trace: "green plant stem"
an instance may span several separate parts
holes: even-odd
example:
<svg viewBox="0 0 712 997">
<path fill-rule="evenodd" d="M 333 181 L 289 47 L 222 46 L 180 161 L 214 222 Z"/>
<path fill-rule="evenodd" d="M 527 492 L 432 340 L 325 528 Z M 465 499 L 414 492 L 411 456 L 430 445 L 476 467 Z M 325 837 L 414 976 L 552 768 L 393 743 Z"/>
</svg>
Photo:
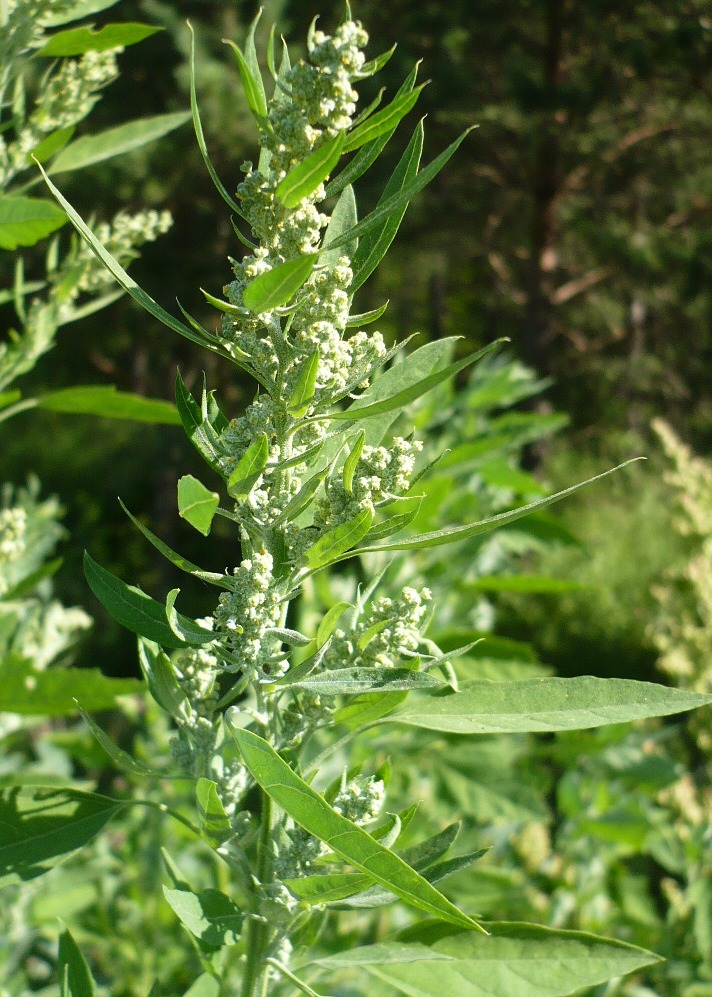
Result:
<svg viewBox="0 0 712 997">
<path fill-rule="evenodd" d="M 264 964 L 263 949 L 265 942 L 265 923 L 259 912 L 259 904 L 256 887 L 253 898 L 252 916 L 248 923 L 246 942 L 246 962 L 241 993 L 241 997 L 265 997 L 269 972 L 269 967 Z M 271 880 L 272 872 L 272 800 L 266 793 L 261 792 L 262 819 L 257 849 L 257 878 L 260 888 Z"/>
<path fill-rule="evenodd" d="M 10 418 L 24 411 L 37 407 L 39 403 L 39 399 L 33 398 L 28 398 L 9 406 L 0 412 L 0 422 Z"/>
</svg>

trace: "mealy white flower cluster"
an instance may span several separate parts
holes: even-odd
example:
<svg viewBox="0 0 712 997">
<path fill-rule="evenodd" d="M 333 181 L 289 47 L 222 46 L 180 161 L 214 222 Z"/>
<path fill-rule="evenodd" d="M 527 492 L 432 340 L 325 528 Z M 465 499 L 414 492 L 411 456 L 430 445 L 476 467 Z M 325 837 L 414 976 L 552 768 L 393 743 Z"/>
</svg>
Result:
<svg viewBox="0 0 712 997">
<path fill-rule="evenodd" d="M 25 537 L 27 524 L 27 511 L 21 507 L 0 509 L 0 563 L 15 560 L 24 552 L 26 545 Z M 2 592 L 3 579 L 0 575 L 0 595 Z"/>
<path fill-rule="evenodd" d="M 14 140 L 9 143 L 0 135 L 0 187 L 5 186 L 15 174 L 31 165 L 30 155 L 47 135 L 76 124 L 87 116 L 99 99 L 98 92 L 118 75 L 117 56 L 123 49 L 116 48 L 103 51 L 89 51 L 79 59 L 66 59 L 61 61 L 57 70 L 47 80 L 36 100 L 36 107 L 18 131 Z"/>
</svg>

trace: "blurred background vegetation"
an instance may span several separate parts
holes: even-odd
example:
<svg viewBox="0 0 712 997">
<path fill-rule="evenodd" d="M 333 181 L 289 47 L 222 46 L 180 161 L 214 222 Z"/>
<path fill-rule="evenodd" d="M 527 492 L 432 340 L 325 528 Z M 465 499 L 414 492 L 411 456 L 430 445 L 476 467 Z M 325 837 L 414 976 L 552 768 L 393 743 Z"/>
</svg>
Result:
<svg viewBox="0 0 712 997">
<path fill-rule="evenodd" d="M 471 122 L 478 125 L 449 166 L 410 208 L 395 246 L 376 276 L 359 293 L 358 312 L 391 301 L 380 327 L 387 336 L 464 337 L 463 352 L 508 335 L 512 354 L 550 382 L 546 392 L 519 402 L 520 409 L 564 413 L 570 424 L 563 434 L 527 448 L 526 463 L 548 486 L 561 487 L 634 454 L 650 458 L 618 483 L 600 485 L 567 502 L 560 516 L 581 543 L 527 554 L 529 570 L 582 584 L 566 594 L 498 595 L 499 633 L 528 641 L 558 670 L 649 677 L 656 653 L 646 638 L 646 620 L 653 604 L 650 588 L 680 550 L 661 477 L 662 456 L 649 422 L 661 414 L 700 453 L 712 445 L 709 367 L 712 349 L 712 169 L 709 158 L 712 16 L 704 0 L 683 0 L 672 8 L 640 1 L 626 9 L 605 0 L 588 3 L 466 0 L 378 3 L 360 0 L 353 10 L 370 31 L 372 56 L 399 42 L 384 72 L 361 88 L 364 102 L 383 84 L 393 93 L 415 60 L 422 59 L 420 78 L 431 80 L 419 105 L 428 116 L 426 158 L 431 158 Z M 65 505 L 71 540 L 57 588 L 66 602 L 85 605 L 98 620 L 83 657 L 115 674 L 134 670 L 133 639 L 108 620 L 83 587 L 79 563 L 84 546 L 113 571 L 153 591 L 168 588 L 170 567 L 155 557 L 117 506 L 116 496 L 190 557 L 195 535 L 175 514 L 175 479 L 198 465 L 181 431 L 33 412 L 14 421 L 2 440 L 3 478 L 22 483 L 30 466 Z M 255 154 L 256 138 L 232 55 L 221 39 L 241 38 L 258 5 L 234 0 L 124 0 L 93 20 L 144 20 L 166 29 L 122 54 L 120 79 L 107 89 L 92 115 L 92 129 L 188 107 L 188 18 L 196 29 L 199 101 L 211 156 L 228 189 L 240 181 L 239 165 Z M 241 253 L 224 206 L 206 175 L 189 124 L 158 143 L 63 180 L 62 189 L 85 217 L 148 207 L 172 210 L 175 227 L 136 262 L 134 276 L 165 308 L 176 310 L 176 298 L 204 324 L 215 322 L 198 288 L 217 293 L 230 274 L 226 256 Z M 104 382 L 157 397 L 171 398 L 176 363 L 188 384 L 204 371 L 233 415 L 248 400 L 250 387 L 235 381 L 205 353 L 160 328 L 127 299 L 63 332 L 49 359 L 24 381 L 26 389 Z M 258 33 L 264 45 L 271 23 L 298 46 L 316 13 L 326 29 L 342 16 L 342 0 L 267 0 Z M 361 186 L 362 211 L 375 201 L 400 150 L 397 141 Z M 229 561 L 219 529 L 210 539 L 213 568 Z"/>
</svg>

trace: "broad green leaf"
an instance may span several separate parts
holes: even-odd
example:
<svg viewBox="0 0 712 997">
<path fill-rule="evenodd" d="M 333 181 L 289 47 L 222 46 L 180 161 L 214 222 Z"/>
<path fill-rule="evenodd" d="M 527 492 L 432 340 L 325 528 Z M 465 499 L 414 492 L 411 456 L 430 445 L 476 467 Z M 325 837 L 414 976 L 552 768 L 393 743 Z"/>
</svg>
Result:
<svg viewBox="0 0 712 997">
<path fill-rule="evenodd" d="M 342 724 L 352 730 L 368 726 L 392 712 L 401 703 L 406 700 L 408 693 L 396 693 L 380 693 L 363 695 L 336 711 L 332 716 L 332 720 L 335 725 Z"/>
<path fill-rule="evenodd" d="M 211 780 L 201 777 L 196 784 L 196 795 L 200 828 L 207 841 L 215 848 L 232 834 L 231 823 L 218 794 L 216 784 Z"/>
<path fill-rule="evenodd" d="M 215 344 L 217 340 L 213 337 L 208 339 L 189 328 L 165 310 L 142 289 L 99 241 L 66 199 L 52 182 L 42 166 L 37 164 L 49 189 L 66 213 L 76 230 L 121 286 L 139 305 L 169 328 L 186 338 L 214 352 L 222 353 Z"/>
<path fill-rule="evenodd" d="M 339 161 L 345 142 L 345 132 L 341 131 L 333 138 L 327 140 L 289 172 L 276 187 L 275 195 L 287 209 L 295 209 L 303 199 L 309 197 L 330 174 Z"/>
<path fill-rule="evenodd" d="M 350 288 L 352 294 L 363 284 L 380 263 L 394 239 L 407 208 L 407 203 L 386 218 L 381 227 L 373 229 L 363 237 L 352 259 L 353 278 Z M 417 174 L 423 149 L 424 131 L 422 120 L 418 125 L 403 155 L 386 186 L 379 203 L 393 196 L 413 181 Z"/>
<path fill-rule="evenodd" d="M 268 312 L 287 303 L 303 285 L 310 275 L 316 262 L 318 254 L 305 254 L 276 266 L 271 270 L 257 276 L 246 288 L 243 295 L 245 306 L 255 313 Z"/>
<path fill-rule="evenodd" d="M 128 629 L 166 648 L 181 648 L 188 645 L 177 637 L 167 622 L 165 606 L 150 597 L 139 588 L 127 584 L 100 566 L 85 551 L 84 558 L 84 570 L 87 581 L 94 594 L 114 619 Z"/>
<path fill-rule="evenodd" d="M 177 112 L 138 119 L 105 130 L 96 134 L 81 137 L 64 148 L 52 161 L 49 167 L 49 172 L 55 174 L 84 168 L 136 149 L 148 143 L 155 141 L 184 124 L 191 116 L 186 112 Z M 42 156 L 35 156 L 42 162 Z"/>
<path fill-rule="evenodd" d="M 49 13 L 43 16 L 43 23 L 49 27 L 54 27 L 86 17 L 115 5 L 119 0 L 79 0 L 69 7 L 63 7 L 55 12 Z"/>
<path fill-rule="evenodd" d="M 31 166 L 32 157 L 42 163 L 46 162 L 62 150 L 71 139 L 75 131 L 75 126 L 70 126 L 65 128 L 59 129 L 49 134 L 31 150 L 26 159 L 26 164 Z"/>
<path fill-rule="evenodd" d="M 454 377 L 458 372 L 475 363 L 507 341 L 502 339 L 494 342 L 465 358 L 414 382 L 392 395 L 370 403 L 368 396 L 363 396 L 347 410 L 329 414 L 330 419 L 352 421 L 379 415 L 396 410 L 400 411 L 404 406 L 415 400 L 444 381 Z M 407 382 L 407 375 L 405 371 L 400 383 Z M 392 369 L 396 380 L 398 364 Z"/>
<path fill-rule="evenodd" d="M 205 487 L 198 479 L 191 475 L 185 475 L 178 480 L 178 507 L 179 515 L 205 536 L 209 534 L 213 518 L 219 503 L 219 495 Z"/>
<path fill-rule="evenodd" d="M 296 823 L 329 846 L 341 858 L 369 876 L 415 908 L 459 926 L 482 931 L 477 923 L 457 908 L 393 852 L 385 848 L 364 830 L 334 811 L 324 799 L 297 775 L 289 767 L 266 741 L 250 731 L 233 727 L 232 731 L 248 769 L 262 788 Z"/>
<path fill-rule="evenodd" d="M 77 699 L 87 710 L 106 710 L 115 707 L 117 696 L 142 694 L 143 683 L 133 679 L 106 678 L 97 668 L 52 668 L 39 671 L 33 667 L 31 661 L 25 660 L 18 655 L 12 654 L 0 661 L 0 711 L 27 715 L 72 716 L 77 714 Z"/>
<path fill-rule="evenodd" d="M 95 984 L 89 966 L 69 931 L 65 929 L 59 937 L 57 968 L 60 982 L 60 997 L 95 997 Z"/>
<path fill-rule="evenodd" d="M 162 30 L 161 27 L 137 23 L 123 22 L 125 23 L 109 24 L 97 30 L 90 26 L 69 29 L 54 34 L 44 46 L 37 51 L 39 55 L 50 57 L 63 57 L 81 55 L 90 51 L 104 51 L 112 48 L 129 46 L 139 42 Z"/>
<path fill-rule="evenodd" d="M 472 129 L 470 128 L 460 135 L 450 146 L 419 173 L 415 179 L 398 193 L 380 203 L 373 211 L 351 229 L 334 241 L 330 248 L 334 249 L 361 237 L 407 203 L 429 183 L 441 171 Z"/>
<path fill-rule="evenodd" d="M 334 528 L 320 537 L 307 553 L 307 566 L 313 570 L 324 567 L 350 550 L 369 532 L 373 519 L 372 513 L 367 507 L 350 520 Z"/>
<path fill-rule="evenodd" d="M 238 943 L 242 931 L 243 914 L 233 901 L 223 893 L 216 889 L 207 889 L 196 893 L 186 890 L 170 889 L 163 886 L 164 896 L 178 918 L 191 933 L 204 945 L 217 948 Z"/>
<path fill-rule="evenodd" d="M 465 734 L 560 731 L 581 729 L 684 712 L 712 702 L 712 697 L 645 682 L 584 676 L 573 678 L 538 678 L 529 680 L 501 682 L 474 681 L 463 683 L 459 692 L 411 696 L 405 704 L 386 720 L 436 730 Z"/>
<path fill-rule="evenodd" d="M 220 982 L 215 976 L 208 973 L 204 973 L 198 977 L 182 997 L 220 997 L 221 991 L 221 986 Z"/>
<path fill-rule="evenodd" d="M 356 155 L 340 173 L 326 186 L 326 196 L 330 197 L 338 194 L 348 185 L 352 185 L 359 177 L 363 175 L 378 158 L 397 128 L 398 121 L 390 129 L 371 141 L 362 146 Z M 411 92 L 415 84 L 418 70 L 418 64 L 416 64 L 397 92 L 396 98 Z"/>
<path fill-rule="evenodd" d="M 188 21 L 188 26 L 191 36 L 190 61 L 190 92 L 191 112 L 197 143 L 206 167 L 215 187 L 223 199 L 240 217 L 244 217 L 244 213 L 237 202 L 231 196 L 225 188 L 216 171 L 209 156 L 202 126 L 197 99 L 195 65 L 195 36 L 192 26 Z"/>
<path fill-rule="evenodd" d="M 414 939 L 352 948 L 341 953 L 310 960 L 323 969 L 358 969 L 388 987 L 388 993 L 422 997 L 464 996 L 471 997 L 562 997 L 658 962 L 659 957 L 650 952 L 625 943 L 580 932 L 556 930 L 533 925 L 504 922 L 486 924 L 490 938 L 473 932 L 451 931 L 439 925 L 420 925 Z"/>
<path fill-rule="evenodd" d="M 228 575 L 206 571 L 175 552 L 132 514 L 119 497 L 119 503 L 126 514 L 145 537 L 168 561 L 181 570 L 205 582 L 224 588 L 230 588 L 232 584 Z"/>
<path fill-rule="evenodd" d="M 321 648 L 332 635 L 340 618 L 347 609 L 352 608 L 352 604 L 341 601 L 332 606 L 327 612 L 321 620 L 318 626 L 316 638 L 318 647 Z"/>
<path fill-rule="evenodd" d="M 188 438 L 209 466 L 221 476 L 226 477 L 220 461 L 221 455 L 217 445 L 217 434 L 210 425 L 208 421 L 204 419 L 200 407 L 186 387 L 178 370 L 176 376 L 176 407 L 184 429 Z"/>
<path fill-rule="evenodd" d="M 178 638 L 193 646 L 213 643 L 216 638 L 216 634 L 197 623 L 193 620 L 177 612 L 175 608 L 175 603 L 180 591 L 177 587 L 169 592 L 166 601 L 166 617 L 171 628 Z"/>
<path fill-rule="evenodd" d="M 305 361 L 302 365 L 298 379 L 288 404 L 288 411 L 292 418 L 298 419 L 305 415 L 314 397 L 319 366 L 319 354 L 316 349 Z"/>
<path fill-rule="evenodd" d="M 180 425 L 181 420 L 173 404 L 162 400 L 148 399 L 138 395 L 117 391 L 114 386 L 87 386 L 64 389 L 44 395 L 38 399 L 38 406 L 44 409 L 66 413 L 99 416 L 108 418 L 169 425 Z"/>
<path fill-rule="evenodd" d="M 125 807 L 126 803 L 95 794 L 65 788 L 30 786 L 0 788 L 0 887 L 11 885 L 37 877 L 67 858 L 90 841 L 109 821 Z"/>
<path fill-rule="evenodd" d="M 367 143 L 376 139 L 385 133 L 392 132 L 399 123 L 415 105 L 425 84 L 422 84 L 409 92 L 396 97 L 388 106 L 372 115 L 364 122 L 353 129 L 349 134 L 343 149 L 344 153 L 354 151 Z"/>
<path fill-rule="evenodd" d="M 269 455 L 269 445 L 266 433 L 261 433 L 252 443 L 245 452 L 228 479 L 228 491 L 234 498 L 240 498 L 247 495 L 266 468 Z"/>
<path fill-rule="evenodd" d="M 348 185 L 342 191 L 332 213 L 326 230 L 324 234 L 320 259 L 321 263 L 327 267 L 334 266 L 342 255 L 353 256 L 357 250 L 358 242 L 357 239 L 340 249 L 336 249 L 332 253 L 324 250 L 344 232 L 353 228 L 358 220 L 356 201 L 352 185 Z"/>
<path fill-rule="evenodd" d="M 0 196 L 0 249 L 14 250 L 21 246 L 26 247 L 32 246 L 64 225 L 67 220 L 65 213 L 49 200 L 19 196 Z"/>
<path fill-rule="evenodd" d="M 425 672 L 415 672 L 402 668 L 391 668 L 366 667 L 332 669 L 319 672 L 293 682 L 285 681 L 284 686 L 290 688 L 304 688 L 321 695 L 355 695 L 377 691 L 394 692 L 428 688 L 433 689 L 442 687 L 444 683 L 439 679 Z"/>
</svg>

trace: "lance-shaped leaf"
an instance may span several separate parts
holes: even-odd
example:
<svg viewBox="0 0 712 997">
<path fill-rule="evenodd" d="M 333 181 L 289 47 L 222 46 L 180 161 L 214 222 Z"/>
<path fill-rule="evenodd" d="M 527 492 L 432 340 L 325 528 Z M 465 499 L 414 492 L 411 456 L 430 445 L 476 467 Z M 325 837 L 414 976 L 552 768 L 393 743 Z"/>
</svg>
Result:
<svg viewBox="0 0 712 997">
<path fill-rule="evenodd" d="M 368 833 L 332 809 L 325 799 L 300 778 L 266 741 L 248 730 L 231 728 L 247 767 L 260 786 L 296 823 L 329 846 L 337 855 L 384 886 L 413 907 L 461 927 L 482 930 L 476 922 L 458 909 L 397 855 L 382 846 Z"/>
<path fill-rule="evenodd" d="M 329 531 L 319 538 L 307 553 L 307 566 L 313 570 L 326 566 L 349 551 L 369 532 L 373 519 L 373 513 L 366 508 L 351 519 Z"/>
<path fill-rule="evenodd" d="M 320 649 L 332 635 L 340 618 L 347 609 L 352 608 L 352 604 L 341 601 L 332 606 L 323 617 L 318 626 L 316 638 L 317 645 Z"/>
<path fill-rule="evenodd" d="M 145 777 L 174 778 L 168 773 L 159 771 L 154 769 L 135 758 L 128 752 L 116 745 L 106 733 L 79 704 L 76 708 L 89 727 L 94 736 L 118 770 Z"/>
<path fill-rule="evenodd" d="M 318 491 L 320 486 L 328 472 L 328 468 L 324 468 L 312 476 L 304 482 L 297 493 L 289 502 L 278 519 L 273 524 L 276 525 L 284 521 L 294 521 L 306 510 L 314 499 Z"/>
<path fill-rule="evenodd" d="M 178 480 L 178 514 L 205 536 L 209 534 L 213 518 L 219 503 L 219 495 L 205 487 L 198 479 L 191 475 L 185 475 Z"/>
<path fill-rule="evenodd" d="M 271 270 L 257 276 L 245 289 L 243 299 L 246 306 L 255 313 L 268 312 L 287 303 L 303 285 L 310 275 L 316 262 L 318 254 L 305 254 L 276 266 Z"/>
<path fill-rule="evenodd" d="M 368 974 L 391 994 L 424 997 L 441 997 L 445 994 L 472 997 L 561 997 L 600 984 L 661 960 L 655 954 L 625 943 L 580 932 L 556 930 L 528 924 L 506 923 L 486 923 L 491 936 L 486 938 L 473 932 L 450 931 L 444 926 L 426 923 L 406 935 L 405 940 L 353 948 L 337 954 L 312 959 L 311 963 L 326 969 L 338 970 L 346 968 Z"/>
<path fill-rule="evenodd" d="M 60 997 L 95 997 L 95 983 L 88 965 L 70 932 L 66 928 L 59 937 L 57 969 L 60 983 Z"/>
<path fill-rule="evenodd" d="M 396 234 L 407 209 L 407 203 L 386 217 L 381 226 L 373 229 L 363 237 L 352 259 L 353 278 L 349 290 L 352 295 L 368 278 L 384 257 Z M 423 148 L 424 130 L 422 120 L 418 125 L 402 157 L 387 184 L 379 202 L 387 200 L 409 185 L 417 175 Z"/>
<path fill-rule="evenodd" d="M 162 137 L 184 124 L 191 116 L 186 112 L 175 112 L 134 120 L 91 135 L 83 136 L 67 145 L 53 158 L 49 166 L 49 172 L 54 174 L 82 169 L 133 150 Z M 35 156 L 42 162 L 42 156 Z"/>
<path fill-rule="evenodd" d="M 225 40 L 235 53 L 246 99 L 251 110 L 259 122 L 267 117 L 267 104 L 263 81 L 257 57 L 254 39 L 255 31 L 261 15 L 261 10 L 249 27 L 245 42 L 245 53 L 232 41 Z"/>
<path fill-rule="evenodd" d="M 25 787 L 8 787 L 0 789 L 0 888 L 37 877 L 64 860 L 86 844 L 116 815 L 125 807 L 127 803 L 96 794 L 65 788 L 29 786 Z"/>
<path fill-rule="evenodd" d="M 298 379 L 288 403 L 288 412 L 293 418 L 298 419 L 305 415 L 314 396 L 319 366 L 319 353 L 316 349 L 302 365 Z"/>
<path fill-rule="evenodd" d="M 359 241 L 354 240 L 346 245 L 341 249 L 336 249 L 332 252 L 328 252 L 328 246 L 343 233 L 353 228 L 358 220 L 358 214 L 355 196 L 352 185 L 348 185 L 342 191 L 332 213 L 326 230 L 324 234 L 320 259 L 322 264 L 329 267 L 334 266 L 343 254 L 351 257 L 355 254 Z"/>
<path fill-rule="evenodd" d="M 30 247 L 61 227 L 66 223 L 67 217 L 53 202 L 44 199 L 15 196 L 0 196 L 0 249 L 15 250 L 20 246 Z"/>
<path fill-rule="evenodd" d="M 341 131 L 333 138 L 326 141 L 291 170 L 276 187 L 275 194 L 286 208 L 292 209 L 298 206 L 302 199 L 309 197 L 330 174 L 339 161 L 345 142 L 345 132 Z"/>
<path fill-rule="evenodd" d="M 217 948 L 239 943 L 244 916 L 233 900 L 217 889 L 207 889 L 196 893 L 183 889 L 171 889 L 163 886 L 164 896 L 176 915 L 186 928 L 204 945 Z"/>
<path fill-rule="evenodd" d="M 364 63 L 356 76 L 360 79 L 367 78 L 379 72 L 387 63 L 395 52 L 397 46 L 394 44 L 390 49 L 376 57 Z"/>
<path fill-rule="evenodd" d="M 178 613 L 175 608 L 175 603 L 180 590 L 176 588 L 168 592 L 166 603 L 166 617 L 171 628 L 178 637 L 192 646 L 198 646 L 211 643 L 216 640 L 216 635 L 212 630 L 208 630 L 191 619 Z"/>
<path fill-rule="evenodd" d="M 0 711 L 27 715 L 70 716 L 77 714 L 77 698 L 88 710 L 104 710 L 116 707 L 116 696 L 141 694 L 144 690 L 142 683 L 134 679 L 107 678 L 96 668 L 55 668 L 38 671 L 31 662 L 13 653 L 0 659 Z"/>
<path fill-rule="evenodd" d="M 422 497 L 415 496 L 408 498 L 401 499 L 388 508 L 392 510 L 391 514 L 375 525 L 368 534 L 369 541 L 386 538 L 395 534 L 409 525 L 416 517 L 422 503 Z"/>
<path fill-rule="evenodd" d="M 621 469 L 641 458 L 635 458 L 618 466 L 552 495 L 507 512 L 498 514 L 473 524 L 449 527 L 371 548 L 360 548 L 359 553 L 390 550 L 421 549 L 443 545 L 483 534 L 518 520 L 532 512 L 559 501 L 582 488 Z"/>
<path fill-rule="evenodd" d="M 468 129 L 426 167 L 418 173 L 415 179 L 398 193 L 385 200 L 353 228 L 342 235 L 329 248 L 334 249 L 351 242 L 356 238 L 360 238 L 373 228 L 377 226 L 386 218 L 406 204 L 430 182 L 441 171 L 472 129 Z"/>
<path fill-rule="evenodd" d="M 467 357 L 410 384 L 390 396 L 369 404 L 367 396 L 361 398 L 347 410 L 329 414 L 331 419 L 352 421 L 379 415 L 396 410 L 400 410 L 406 405 L 443 382 L 455 376 L 458 372 L 475 363 L 507 341 L 501 338 Z"/>
<path fill-rule="evenodd" d="M 138 395 L 117 391 L 114 386 L 86 386 L 64 389 L 44 395 L 38 399 L 38 407 L 57 412 L 98 416 L 108 418 L 169 425 L 179 425 L 181 421 L 178 412 L 172 404 L 162 400 L 148 399 Z"/>
<path fill-rule="evenodd" d="M 168 624 L 164 605 L 151 598 L 139 588 L 127 584 L 96 563 L 86 551 L 84 557 L 84 570 L 87 581 L 93 593 L 114 619 L 128 629 L 166 648 L 187 647 L 186 642 L 177 637 Z"/>
<path fill-rule="evenodd" d="M 269 455 L 269 445 L 266 433 L 261 433 L 249 446 L 228 479 L 228 491 L 234 498 L 240 498 L 248 495 L 250 491 L 265 469 Z"/>
<path fill-rule="evenodd" d="M 145 537 L 168 561 L 181 570 L 205 582 L 224 588 L 231 588 L 232 583 L 230 577 L 224 574 L 206 571 L 175 552 L 132 514 L 119 497 L 119 503 L 126 514 Z"/>
<path fill-rule="evenodd" d="M 171 716 L 179 716 L 187 707 L 186 696 L 178 681 L 175 669 L 171 661 L 156 643 L 143 639 L 138 641 L 139 662 L 151 694 L 158 704 Z"/>
<path fill-rule="evenodd" d="M 389 302 L 387 301 L 384 305 L 364 313 L 352 314 L 347 321 L 346 328 L 359 328 L 365 325 L 370 324 L 378 320 L 386 311 Z"/>
<path fill-rule="evenodd" d="M 228 837 L 232 834 L 231 823 L 218 794 L 216 784 L 211 780 L 201 777 L 196 784 L 196 798 L 197 802 L 200 828 L 205 838 L 213 847 L 217 847 Z"/>
<path fill-rule="evenodd" d="M 218 438 L 217 433 L 207 420 L 203 418 L 200 407 L 186 387 L 178 370 L 176 377 L 176 407 L 184 429 L 191 442 L 211 468 L 224 478 L 225 474 L 220 461 L 222 455 L 217 445 Z"/>
<path fill-rule="evenodd" d="M 392 132 L 399 123 L 415 105 L 425 84 L 422 84 L 409 92 L 396 97 L 388 106 L 372 115 L 365 121 L 350 132 L 344 146 L 344 153 L 354 151 L 369 142 L 376 139 L 385 133 Z"/>
<path fill-rule="evenodd" d="M 326 196 L 330 197 L 339 194 L 347 185 L 351 185 L 361 176 L 365 173 L 376 160 L 396 130 L 397 121 L 390 129 L 360 148 L 356 155 L 349 163 L 326 187 Z M 418 70 L 418 64 L 416 64 L 397 92 L 396 98 L 411 92 L 415 84 Z"/>
<path fill-rule="evenodd" d="M 585 676 L 573 678 L 538 678 L 527 680 L 503 682 L 474 681 L 463 683 L 459 691 L 412 697 L 387 720 L 430 729 L 463 734 L 515 732 L 544 732 L 582 729 L 684 712 L 712 702 L 712 696 L 694 693 L 646 682 Z"/>
<path fill-rule="evenodd" d="M 118 47 L 126 47 L 139 42 L 162 30 L 160 27 L 144 24 L 127 22 L 106 25 L 95 31 L 92 26 L 70 29 L 54 34 L 44 46 L 38 50 L 38 54 L 47 57 L 64 57 L 80 55 L 92 51 L 104 51 Z"/>
<path fill-rule="evenodd" d="M 356 439 L 344 463 L 342 474 L 342 479 L 344 488 L 347 493 L 351 494 L 355 469 L 360 458 L 363 450 L 365 439 L 365 431 L 361 430 Z"/>
<path fill-rule="evenodd" d="M 293 682 L 285 681 L 283 686 L 293 688 L 303 688 L 322 695 L 355 695 L 379 691 L 390 692 L 442 688 L 443 681 L 426 672 L 414 672 L 404 668 L 389 668 L 365 667 L 363 668 L 351 668 L 331 669 L 315 673 Z"/>
</svg>

